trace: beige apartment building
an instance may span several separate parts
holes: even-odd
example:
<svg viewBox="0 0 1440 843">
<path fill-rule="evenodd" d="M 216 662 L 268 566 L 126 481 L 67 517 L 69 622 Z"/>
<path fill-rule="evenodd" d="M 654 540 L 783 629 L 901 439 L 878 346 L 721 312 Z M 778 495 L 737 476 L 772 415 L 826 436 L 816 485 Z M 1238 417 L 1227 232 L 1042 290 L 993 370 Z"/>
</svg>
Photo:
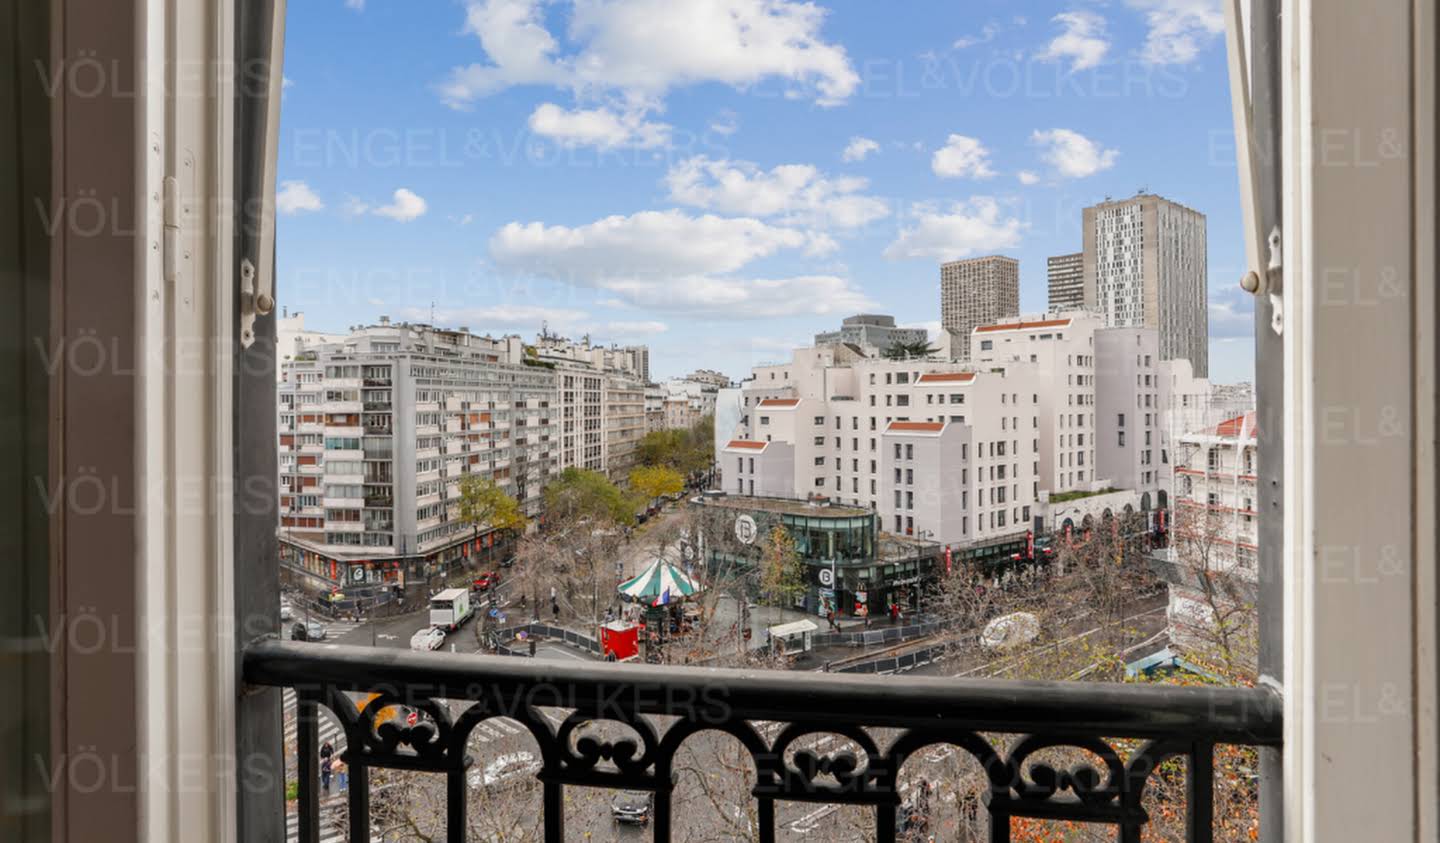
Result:
<svg viewBox="0 0 1440 843">
<path fill-rule="evenodd" d="M 291 566 L 355 590 L 426 575 L 492 545 L 487 530 L 459 519 L 459 486 L 463 476 L 478 475 L 494 481 L 533 515 L 540 513 L 542 487 L 557 470 L 557 420 L 553 408 L 555 372 L 522 363 L 523 349 L 517 337 L 493 338 L 413 324 L 391 324 L 383 317 L 380 324 L 356 329 L 339 341 L 306 347 L 284 362 L 277 396 L 280 500 L 279 525 L 282 558 Z"/>
<path fill-rule="evenodd" d="M 941 266 L 941 327 L 951 334 L 951 358 L 964 361 L 971 359 L 970 334 L 976 327 L 1019 315 L 1019 286 L 1018 259 L 996 255 L 945 262 Z"/>
</svg>

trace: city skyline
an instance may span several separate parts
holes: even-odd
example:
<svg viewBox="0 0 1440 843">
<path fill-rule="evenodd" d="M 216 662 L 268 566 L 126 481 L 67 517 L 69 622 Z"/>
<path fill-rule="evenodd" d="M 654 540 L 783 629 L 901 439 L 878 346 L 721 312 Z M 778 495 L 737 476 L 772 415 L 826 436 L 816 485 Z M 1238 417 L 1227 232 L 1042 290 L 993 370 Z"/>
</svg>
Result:
<svg viewBox="0 0 1440 843">
<path fill-rule="evenodd" d="M 779 359 L 846 316 L 867 312 L 893 313 L 899 326 L 939 327 L 937 266 L 946 260 L 1000 254 L 1020 260 L 1020 312 L 1046 309 L 1046 258 L 1081 248 L 1081 208 L 1146 187 L 1208 215 L 1212 376 L 1218 383 L 1251 379 L 1250 304 L 1234 285 L 1242 266 L 1231 125 L 1217 12 L 1200 3 L 1180 11 L 1175 27 L 1161 27 L 1140 0 L 1080 11 L 1039 3 L 982 3 L 915 16 L 887 16 L 849 4 L 717 2 L 755 33 L 722 55 L 728 33 L 689 43 L 705 15 L 671 16 L 665 8 L 643 12 L 696 55 L 669 55 L 642 74 L 615 51 L 647 4 L 487 3 L 417 8 L 335 1 L 292 10 L 280 162 L 279 300 L 323 331 L 390 318 L 468 326 L 478 332 L 531 334 L 544 322 L 561 334 L 651 347 L 655 380 L 707 366 L 738 375 L 756 363 Z M 500 48 L 523 36 L 535 60 L 526 66 Z"/>
</svg>

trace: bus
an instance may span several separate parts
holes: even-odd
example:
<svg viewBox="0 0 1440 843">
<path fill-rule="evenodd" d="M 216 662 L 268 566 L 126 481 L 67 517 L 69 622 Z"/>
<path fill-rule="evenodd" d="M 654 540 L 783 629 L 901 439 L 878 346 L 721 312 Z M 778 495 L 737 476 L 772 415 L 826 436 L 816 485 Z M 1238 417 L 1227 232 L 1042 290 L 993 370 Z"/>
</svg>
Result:
<svg viewBox="0 0 1440 843">
<path fill-rule="evenodd" d="M 462 588 L 451 588 L 440 592 L 430 599 L 430 626 L 446 629 L 446 633 L 456 631 L 473 613 L 473 606 L 470 601 L 469 590 Z"/>
</svg>

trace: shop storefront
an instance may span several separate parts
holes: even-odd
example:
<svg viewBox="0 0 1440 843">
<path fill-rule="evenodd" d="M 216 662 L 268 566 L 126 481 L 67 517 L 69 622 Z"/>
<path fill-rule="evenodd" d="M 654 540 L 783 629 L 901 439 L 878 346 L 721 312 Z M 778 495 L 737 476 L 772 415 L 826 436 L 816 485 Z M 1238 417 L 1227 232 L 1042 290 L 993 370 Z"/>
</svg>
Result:
<svg viewBox="0 0 1440 843">
<path fill-rule="evenodd" d="M 735 580 L 756 587 L 760 563 L 769 538 L 776 526 L 784 527 L 795 543 L 796 550 L 806 567 L 805 592 L 796 599 L 796 608 L 823 618 L 833 609 L 838 617 L 881 616 L 892 601 L 912 612 L 918 603 L 922 583 L 934 576 L 941 548 L 936 543 L 898 539 L 880 533 L 878 516 L 869 509 L 815 502 L 711 494 L 695 500 L 704 508 L 702 545 L 711 581 Z"/>
<path fill-rule="evenodd" d="M 465 538 L 421 555 L 358 558 L 330 553 L 321 548 L 285 535 L 279 536 L 279 557 L 283 568 L 302 575 L 297 585 L 316 592 L 339 588 L 365 595 L 381 589 L 404 589 L 408 586 L 421 587 L 432 579 L 456 570 L 478 570 L 496 567 L 513 552 L 513 541 L 493 531 L 479 536 Z"/>
</svg>

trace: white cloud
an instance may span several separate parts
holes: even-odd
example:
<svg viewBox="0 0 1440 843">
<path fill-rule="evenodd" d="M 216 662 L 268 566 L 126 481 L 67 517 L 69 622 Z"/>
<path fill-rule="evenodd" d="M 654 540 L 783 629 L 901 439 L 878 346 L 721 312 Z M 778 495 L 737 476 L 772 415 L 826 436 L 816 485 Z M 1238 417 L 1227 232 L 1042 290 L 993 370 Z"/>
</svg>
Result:
<svg viewBox="0 0 1440 843">
<path fill-rule="evenodd" d="M 1112 167 L 1119 153 L 1113 149 L 1108 149 L 1072 130 L 1057 128 L 1032 132 L 1031 143 L 1041 148 L 1040 158 L 1052 167 L 1059 176 L 1069 178 L 1083 178 Z"/>
<path fill-rule="evenodd" d="M 1000 26 L 992 20 L 984 25 L 979 35 L 963 36 L 957 39 L 953 44 L 954 49 L 964 49 L 993 40 L 1000 30 Z"/>
<path fill-rule="evenodd" d="M 317 211 L 323 209 L 324 205 L 320 198 L 304 181 L 294 180 L 288 180 L 281 183 L 276 193 L 276 208 L 280 213 L 289 215 L 309 211 Z"/>
<path fill-rule="evenodd" d="M 450 219 L 460 226 L 466 226 L 472 223 L 474 218 L 473 214 L 467 213 L 457 217 L 453 216 Z"/>
<path fill-rule="evenodd" d="M 842 160 L 848 162 L 863 161 L 869 154 L 880 151 L 880 144 L 869 138 L 858 136 L 851 138 L 842 153 Z"/>
<path fill-rule="evenodd" d="M 869 183 L 860 177 L 827 177 L 813 166 L 800 164 L 779 165 L 767 171 L 750 162 L 711 159 L 704 156 L 697 156 L 677 163 L 667 172 L 666 183 L 672 200 L 689 206 L 754 217 L 774 217 L 787 224 L 826 228 L 855 228 L 887 216 L 890 210 L 884 200 L 861 193 Z"/>
<path fill-rule="evenodd" d="M 521 304 L 501 304 L 479 307 L 443 308 L 434 310 L 434 319 L 437 324 L 453 326 L 465 326 L 475 333 L 510 330 L 536 330 L 544 323 L 561 330 L 581 328 L 588 324 L 591 315 L 586 310 L 575 308 L 560 308 Z M 430 307 L 412 307 L 400 308 L 399 314 L 401 318 L 419 322 L 428 322 L 432 319 Z"/>
<path fill-rule="evenodd" d="M 1051 21 L 1061 25 L 1062 32 L 1052 40 L 1035 57 L 1044 61 L 1070 61 L 1070 71 L 1078 71 L 1098 65 L 1104 58 L 1110 46 L 1106 33 L 1106 22 L 1102 16 L 1092 11 L 1077 10 L 1056 15 Z"/>
<path fill-rule="evenodd" d="M 738 131 L 739 125 L 738 115 L 733 110 L 725 109 L 714 117 L 709 124 L 710 131 L 728 137 Z"/>
<path fill-rule="evenodd" d="M 945 145 L 934 153 L 932 159 L 932 170 L 938 176 L 946 178 L 968 177 L 978 179 L 991 178 L 996 174 L 989 162 L 989 152 L 978 139 L 956 134 L 950 134 Z"/>
<path fill-rule="evenodd" d="M 345 0 L 345 6 L 350 9 L 358 11 L 364 11 L 366 0 Z"/>
<path fill-rule="evenodd" d="M 775 279 L 725 278 L 755 260 L 786 249 L 811 253 L 828 249 L 834 243 L 820 235 L 772 225 L 756 219 L 690 215 L 673 210 L 643 212 L 628 216 L 614 216 L 576 227 L 510 223 L 494 233 L 489 244 L 490 257 L 501 271 L 538 276 L 573 285 L 599 289 L 610 294 L 606 301 L 657 310 L 703 314 L 709 317 L 759 317 L 850 312 L 874 305 L 847 280 L 833 276 L 805 276 Z"/>
<path fill-rule="evenodd" d="M 1208 333 L 1213 338 L 1244 337 L 1253 337 L 1254 323 L 1253 297 L 1231 295 L 1221 299 L 1212 299 L 1208 304 Z"/>
<path fill-rule="evenodd" d="M 697 217 L 675 210 L 642 212 L 628 216 L 614 215 L 580 227 L 511 222 L 490 237 L 489 252 L 499 267 L 563 280 L 596 283 L 606 280 L 641 277 L 672 278 L 676 276 L 729 272 L 783 249 L 804 250 L 812 240 L 805 233 L 748 218 L 729 218 L 707 215 Z"/>
<path fill-rule="evenodd" d="M 1022 185 L 1032 185 L 1037 183 L 1040 179 L 1039 174 L 1029 170 L 1022 170 L 1016 173 L 1018 179 Z"/>
<path fill-rule="evenodd" d="M 391 204 L 373 208 L 371 213 L 402 222 L 409 222 L 423 215 L 427 209 L 427 203 L 423 198 L 406 188 L 399 188 L 394 192 Z"/>
<path fill-rule="evenodd" d="M 369 204 L 352 195 L 348 195 L 341 209 L 343 214 L 350 217 L 357 217 L 369 212 L 371 207 Z"/>
<path fill-rule="evenodd" d="M 1144 13 L 1148 29 L 1146 41 L 1141 51 L 1141 60 L 1151 64 L 1184 64 L 1193 61 L 1202 49 L 1224 31 L 1224 17 L 1219 0 L 1127 0 L 1129 6 Z"/>
<path fill-rule="evenodd" d="M 617 336 L 627 337 L 652 336 L 669 331 L 669 326 L 664 322 L 649 320 L 651 321 L 610 321 L 606 327 L 608 332 Z"/>
<path fill-rule="evenodd" d="M 889 259 L 928 258 L 943 260 L 955 259 L 1017 246 L 1024 226 L 1017 218 L 1004 216 L 994 198 L 981 196 L 952 204 L 946 212 L 922 206 L 913 224 L 902 229 L 898 238 L 885 249 L 884 256 Z"/>
<path fill-rule="evenodd" d="M 704 276 L 687 276 L 663 282 L 637 279 L 607 283 L 606 287 L 631 304 L 649 309 L 699 315 L 708 319 L 771 318 L 805 315 L 824 315 L 849 314 L 874 308 L 877 304 L 846 279 L 831 275 L 808 275 L 773 279 L 759 279 Z"/>
<path fill-rule="evenodd" d="M 789 86 L 787 94 L 813 96 L 820 105 L 834 105 L 850 97 L 860 82 L 843 47 L 822 39 L 820 32 L 826 12 L 813 3 L 782 0 L 614 0 L 605 3 L 581 0 L 570 3 L 566 41 L 575 48 L 567 53 L 546 26 L 546 0 L 468 0 L 465 31 L 478 37 L 489 61 L 455 68 L 439 87 L 442 99 L 453 107 L 465 107 L 478 99 L 515 85 L 543 84 L 571 89 L 579 95 L 622 94 L 628 102 L 656 103 L 673 87 L 714 81 L 744 89 L 776 76 Z"/>
<path fill-rule="evenodd" d="M 605 149 L 619 147 L 651 148 L 669 144 L 671 125 L 646 121 L 642 110 L 633 110 L 618 114 L 607 107 L 567 110 L 555 104 L 546 102 L 539 105 L 529 118 L 529 127 L 536 134 L 553 139 L 562 146 L 595 146 Z"/>
</svg>

